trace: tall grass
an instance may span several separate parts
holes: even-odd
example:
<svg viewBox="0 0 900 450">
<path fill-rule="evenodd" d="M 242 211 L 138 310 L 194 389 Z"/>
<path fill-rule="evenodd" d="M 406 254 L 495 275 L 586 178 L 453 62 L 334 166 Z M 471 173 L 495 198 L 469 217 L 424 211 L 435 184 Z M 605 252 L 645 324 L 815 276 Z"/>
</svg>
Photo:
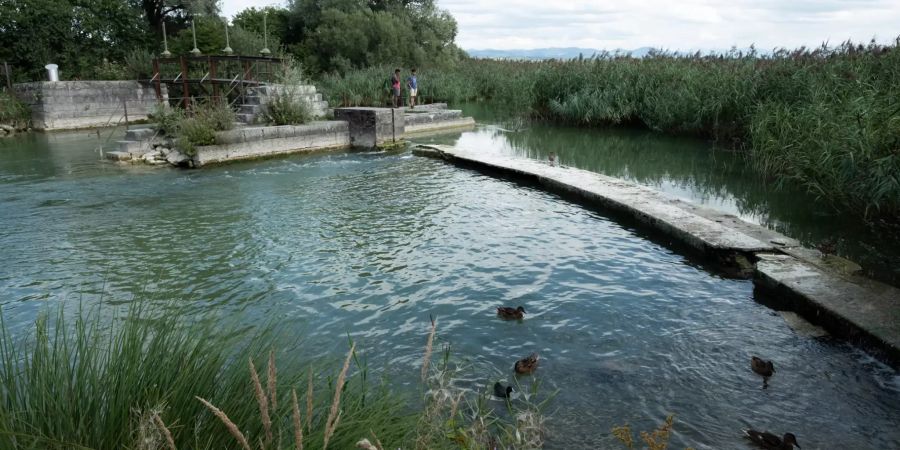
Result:
<svg viewBox="0 0 900 450">
<path fill-rule="evenodd" d="M 486 403 L 487 394 L 454 386 L 459 368 L 452 364 L 446 349 L 442 364 L 428 368 L 430 353 L 425 360 L 422 404 L 369 380 L 367 371 L 352 344 L 338 372 L 314 368 L 322 364 L 306 362 L 267 350 L 275 338 L 273 328 L 250 335 L 224 330 L 219 322 L 177 320 L 170 310 L 162 317 L 138 304 L 117 317 L 116 312 L 94 309 L 40 315 L 31 333 L 15 338 L 0 315 L 0 448 L 101 449 L 288 449 L 365 448 L 486 448 L 494 442 L 506 448 L 539 448 L 542 422 L 538 408 L 526 401 L 508 406 L 512 419 L 502 420 Z M 435 326 L 430 327 L 429 342 L 435 342 Z M 302 398 L 306 400 L 305 412 L 299 404 Z"/>
<path fill-rule="evenodd" d="M 759 174 L 782 183 L 796 183 L 838 207 L 875 216 L 900 217 L 900 38 L 891 46 L 843 44 L 835 48 L 781 50 L 766 55 L 736 52 L 715 56 L 655 53 L 643 59 L 606 54 L 583 60 L 563 61 L 513 61 L 467 60 L 451 66 L 419 69 L 420 96 L 423 101 L 489 101 L 537 119 L 590 127 L 635 125 L 666 133 L 705 137 L 724 147 L 743 150 Z M 391 71 L 386 66 L 322 78 L 321 85 L 332 105 L 357 105 L 380 104 L 386 96 L 384 83 Z"/>
<path fill-rule="evenodd" d="M 16 129 L 26 128 L 30 120 L 31 113 L 28 107 L 8 92 L 0 91 L 0 124 L 10 126 Z"/>
</svg>

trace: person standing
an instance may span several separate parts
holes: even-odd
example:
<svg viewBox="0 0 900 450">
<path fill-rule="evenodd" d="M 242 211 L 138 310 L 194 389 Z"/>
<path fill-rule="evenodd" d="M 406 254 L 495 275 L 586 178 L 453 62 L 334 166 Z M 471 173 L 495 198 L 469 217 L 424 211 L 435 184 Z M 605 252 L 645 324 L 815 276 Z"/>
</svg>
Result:
<svg viewBox="0 0 900 450">
<path fill-rule="evenodd" d="M 411 74 L 407 80 L 407 87 L 409 91 L 410 99 L 410 104 L 411 110 L 415 108 L 418 88 L 417 81 L 416 68 L 411 68 Z"/>
<path fill-rule="evenodd" d="M 392 76 L 391 80 L 392 96 L 392 103 L 394 108 L 399 108 L 401 105 L 401 71 L 398 67 Z"/>
</svg>

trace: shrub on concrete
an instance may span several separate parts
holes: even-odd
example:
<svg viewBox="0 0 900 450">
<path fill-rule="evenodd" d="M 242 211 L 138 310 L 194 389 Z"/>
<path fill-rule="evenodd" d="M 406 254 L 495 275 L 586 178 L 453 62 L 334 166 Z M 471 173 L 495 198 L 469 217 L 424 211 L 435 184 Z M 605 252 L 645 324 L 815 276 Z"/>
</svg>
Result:
<svg viewBox="0 0 900 450">
<path fill-rule="evenodd" d="M 301 66 L 290 60 L 282 65 L 276 76 L 276 82 L 280 85 L 277 91 L 270 94 L 265 117 L 266 121 L 275 125 L 290 125 L 307 123 L 311 118 L 311 112 L 308 104 L 303 98 L 300 87 L 304 85 L 305 78 Z"/>
<path fill-rule="evenodd" d="M 25 128 L 30 120 L 30 112 L 27 106 L 13 96 L 6 92 L 0 92 L 0 124 L 10 125 L 14 128 Z"/>
<path fill-rule="evenodd" d="M 232 129 L 235 119 L 235 114 L 225 102 L 217 101 L 195 104 L 190 117 L 181 121 L 176 134 L 178 147 L 185 155 L 192 156 L 196 153 L 196 146 L 212 145 L 216 144 L 216 132 Z"/>
</svg>

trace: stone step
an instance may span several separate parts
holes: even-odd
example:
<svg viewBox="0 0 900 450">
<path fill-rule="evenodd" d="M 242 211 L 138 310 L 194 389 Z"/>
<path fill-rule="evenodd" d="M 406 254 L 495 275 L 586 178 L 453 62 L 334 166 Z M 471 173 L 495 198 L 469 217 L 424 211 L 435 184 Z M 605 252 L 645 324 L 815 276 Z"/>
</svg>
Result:
<svg viewBox="0 0 900 450">
<path fill-rule="evenodd" d="M 142 148 L 149 147 L 141 142 L 143 141 L 121 140 L 117 142 L 119 151 L 131 153 L 138 153 Z"/>
<path fill-rule="evenodd" d="M 248 95 L 244 97 L 244 104 L 247 105 L 260 105 L 262 97 L 258 95 Z"/>
<path fill-rule="evenodd" d="M 251 114 L 239 113 L 237 114 L 236 115 L 237 121 L 243 124 L 249 124 L 253 123 L 256 118 L 256 114 Z"/>
<path fill-rule="evenodd" d="M 300 85 L 287 87 L 277 85 L 271 86 L 259 86 L 248 89 L 249 95 L 271 95 L 283 90 L 288 89 L 297 94 L 316 94 L 316 87 L 312 85 Z"/>
<path fill-rule="evenodd" d="M 258 105 L 248 104 L 244 104 L 240 106 L 238 113 L 256 115 L 261 112 L 261 106 L 257 104 Z"/>
<path fill-rule="evenodd" d="M 112 151 L 104 153 L 105 158 L 110 160 L 117 161 L 129 161 L 133 159 L 133 157 L 131 153 L 123 151 Z"/>
<path fill-rule="evenodd" d="M 127 129 L 125 136 L 125 140 L 135 141 L 139 141 L 145 139 L 151 138 L 156 134 L 156 130 L 149 128 L 135 128 L 133 129 Z"/>
</svg>

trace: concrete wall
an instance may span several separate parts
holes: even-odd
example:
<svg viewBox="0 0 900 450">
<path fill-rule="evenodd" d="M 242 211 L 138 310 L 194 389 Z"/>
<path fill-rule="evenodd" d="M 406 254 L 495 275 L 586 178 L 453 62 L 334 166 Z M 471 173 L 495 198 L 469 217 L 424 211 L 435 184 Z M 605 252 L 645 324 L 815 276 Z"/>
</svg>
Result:
<svg viewBox="0 0 900 450">
<path fill-rule="evenodd" d="M 146 119 L 148 114 L 154 110 L 157 104 L 156 92 L 152 86 L 140 84 L 136 81 L 61 81 L 59 82 L 43 82 L 23 83 L 14 85 L 14 91 L 17 97 L 28 105 L 32 112 L 32 125 L 34 129 L 50 130 L 100 127 L 124 122 L 126 106 L 129 121 Z M 162 94 L 166 96 L 165 85 Z"/>
<path fill-rule="evenodd" d="M 396 142 L 402 140 L 405 130 L 404 112 L 400 109 L 363 107 L 335 108 L 334 115 L 336 120 L 348 122 L 349 126 L 351 145 L 358 148 L 372 148 L 382 144 Z"/>
<path fill-rule="evenodd" d="M 350 137 L 348 123 L 343 121 L 325 121 L 299 125 L 290 125 L 270 127 L 247 127 L 217 133 L 218 145 L 198 147 L 193 160 L 195 166 L 200 167 L 208 164 L 245 159 L 250 159 L 304 151 L 346 148 L 350 146 Z"/>
<path fill-rule="evenodd" d="M 433 109 L 418 109 L 406 111 L 404 120 L 405 124 L 404 131 L 406 135 L 434 132 L 444 130 L 470 128 L 475 125 L 475 121 L 470 117 L 463 117 L 461 110 L 451 110 L 435 108 Z"/>
</svg>

